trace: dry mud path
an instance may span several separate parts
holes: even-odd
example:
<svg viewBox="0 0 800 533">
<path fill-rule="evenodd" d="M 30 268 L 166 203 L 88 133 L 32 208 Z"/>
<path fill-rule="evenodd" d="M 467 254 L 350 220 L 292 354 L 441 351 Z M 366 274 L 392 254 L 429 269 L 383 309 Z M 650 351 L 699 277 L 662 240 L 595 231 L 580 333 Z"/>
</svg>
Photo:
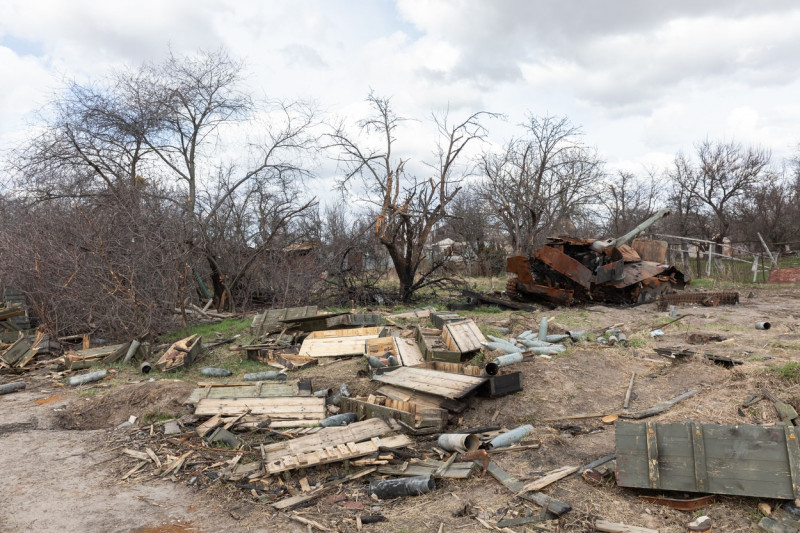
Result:
<svg viewBox="0 0 800 533">
<path fill-rule="evenodd" d="M 230 517 L 229 512 L 207 496 L 181 484 L 168 481 L 154 481 L 146 483 L 120 483 L 108 464 L 120 454 L 118 450 L 110 449 L 106 442 L 109 430 L 58 430 L 58 414 L 73 398 L 63 390 L 59 391 L 25 391 L 0 397 L 0 493 L 0 532 L 116 532 L 139 531 L 143 533 L 197 531 L 272 531 L 269 527 L 246 526 Z"/>
</svg>

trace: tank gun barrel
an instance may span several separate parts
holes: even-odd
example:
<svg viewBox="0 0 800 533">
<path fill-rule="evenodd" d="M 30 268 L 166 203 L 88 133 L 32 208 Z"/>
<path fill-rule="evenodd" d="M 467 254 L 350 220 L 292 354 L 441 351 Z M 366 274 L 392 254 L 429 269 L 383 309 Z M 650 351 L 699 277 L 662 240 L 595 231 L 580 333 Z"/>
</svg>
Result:
<svg viewBox="0 0 800 533">
<path fill-rule="evenodd" d="M 627 233 L 614 240 L 612 246 L 614 247 L 618 247 L 629 242 L 640 233 L 651 227 L 654 223 L 670 214 L 669 209 L 662 209 Z"/>
</svg>

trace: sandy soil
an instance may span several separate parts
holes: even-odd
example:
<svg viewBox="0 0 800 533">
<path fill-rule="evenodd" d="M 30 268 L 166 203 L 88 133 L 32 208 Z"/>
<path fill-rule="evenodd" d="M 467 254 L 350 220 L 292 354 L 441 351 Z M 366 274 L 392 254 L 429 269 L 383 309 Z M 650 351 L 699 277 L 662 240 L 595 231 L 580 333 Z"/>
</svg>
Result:
<svg viewBox="0 0 800 533">
<path fill-rule="evenodd" d="M 543 313 L 552 318 L 551 328 L 600 330 L 619 323 L 633 347 L 608 347 L 593 342 L 576 345 L 566 355 L 549 360 L 539 359 L 517 365 L 524 375 L 524 391 L 499 399 L 474 398 L 459 425 L 474 428 L 495 423 L 510 428 L 527 422 L 535 426 L 531 437 L 542 441 L 540 449 L 492 456 L 502 467 L 525 479 L 565 465 L 579 466 L 614 451 L 614 425 L 604 425 L 596 418 L 552 422 L 545 419 L 581 414 L 620 412 L 631 372 L 637 372 L 632 409 L 643 409 L 695 388 L 702 392 L 652 420 L 734 424 L 763 424 L 777 421 L 775 410 L 767 401 L 740 410 L 745 398 L 765 387 L 800 408 L 800 379 L 781 377 L 774 369 L 790 361 L 800 361 L 800 288 L 757 289 L 754 298 L 746 298 L 751 288 L 745 288 L 740 306 L 678 308 L 687 317 L 668 325 L 669 317 L 652 304 L 631 309 L 597 307 L 529 313 L 471 314 L 479 323 L 512 328 L 512 334 L 537 327 Z M 275 513 L 254 494 L 225 484 L 210 484 L 201 489 L 178 482 L 146 478 L 120 482 L 120 455 L 112 428 L 129 417 L 161 410 L 181 414 L 179 403 L 193 385 L 168 381 L 103 389 L 92 396 L 79 396 L 44 379 L 26 375 L 29 390 L 0 397 L 0 480 L 5 481 L 0 497 L 0 531 L 307 531 L 283 515 Z M 428 532 L 487 531 L 475 518 L 452 516 L 467 505 L 487 519 L 524 509 L 519 500 L 491 478 L 474 477 L 468 481 L 443 480 L 432 494 L 386 502 L 364 501 L 363 485 L 349 484 L 339 502 L 324 498 L 299 512 L 342 531 L 355 531 L 355 514 L 374 510 L 388 517 L 388 523 L 364 526 L 363 531 Z M 592 531 L 591 520 L 597 518 L 657 529 L 663 533 L 682 532 L 697 513 L 681 512 L 642 501 L 639 492 L 618 487 L 610 480 L 600 487 L 592 487 L 576 476 L 551 485 L 545 492 L 572 505 L 574 510 L 561 518 L 560 531 Z M 719 497 L 702 511 L 713 519 L 714 531 L 733 533 L 756 531 L 758 498 Z M 362 363 L 349 361 L 300 371 L 298 377 L 310 377 L 317 389 L 348 383 L 351 392 L 367 393 L 376 387 L 367 377 L 356 377 Z M 655 354 L 653 348 L 679 345 L 694 350 L 699 354 L 674 363 Z M 739 358 L 746 363 L 731 370 L 704 360 L 702 352 Z M 698 332 L 724 336 L 729 340 L 702 345 L 688 345 L 688 334 Z M 771 321 L 770 331 L 754 330 L 755 321 Z M 652 340 L 648 331 L 661 326 L 665 335 Z M 421 441 L 418 449 L 430 449 L 431 441 Z"/>
</svg>

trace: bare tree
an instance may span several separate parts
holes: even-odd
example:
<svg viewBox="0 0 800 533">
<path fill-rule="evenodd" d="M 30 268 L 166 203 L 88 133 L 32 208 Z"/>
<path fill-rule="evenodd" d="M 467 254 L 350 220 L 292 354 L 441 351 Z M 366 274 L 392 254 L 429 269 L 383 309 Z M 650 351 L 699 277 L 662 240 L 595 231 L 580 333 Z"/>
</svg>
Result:
<svg viewBox="0 0 800 533">
<path fill-rule="evenodd" d="M 330 134 L 330 147 L 336 151 L 336 158 L 344 166 L 344 175 L 340 183 L 341 187 L 351 189 L 356 186 L 355 179 L 359 177 L 363 193 L 371 204 L 375 221 L 375 234 L 388 253 L 399 279 L 401 300 L 407 301 L 421 288 L 442 282 L 445 276 L 438 275 L 444 263 L 438 260 L 421 268 L 426 258 L 425 245 L 434 226 L 446 217 L 448 206 L 460 189 L 460 180 L 470 171 L 460 164 L 466 159 L 464 151 L 469 144 L 484 138 L 486 131 L 480 119 L 494 115 L 486 112 L 474 113 L 461 122 L 450 123 L 447 115 L 433 117 L 438 133 L 433 161 L 427 162 L 431 175 L 421 176 L 407 172 L 406 167 L 408 160 L 397 156 L 394 152 L 398 127 L 405 119 L 395 114 L 389 99 L 370 94 L 367 99 L 373 114 L 357 123 L 359 134 L 379 140 L 378 147 L 369 147 L 368 140 L 360 141 L 357 135 L 348 131 L 342 124 Z"/>
<path fill-rule="evenodd" d="M 661 187 L 661 182 L 651 170 L 645 178 L 640 178 L 630 172 L 618 171 L 616 175 L 610 177 L 606 183 L 600 201 L 606 213 L 608 233 L 614 235 L 622 235 L 632 229 L 640 222 L 650 217 L 657 210 Z"/>
<path fill-rule="evenodd" d="M 475 186 L 466 186 L 452 202 L 450 211 L 452 215 L 446 219 L 444 234 L 452 238 L 461 247 L 458 251 L 462 257 L 468 274 L 487 276 L 495 275 L 505 268 L 505 251 L 503 247 L 504 238 L 494 223 L 494 218 L 484 204 Z"/>
<path fill-rule="evenodd" d="M 582 215 L 585 208 L 596 200 L 596 185 L 602 174 L 602 164 L 595 152 L 580 143 L 581 128 L 572 125 L 566 117 L 538 117 L 531 115 L 523 126 L 525 133 L 520 138 L 509 141 L 501 152 L 485 152 L 480 159 L 484 178 L 481 189 L 481 197 L 489 206 L 507 232 L 516 253 L 530 253 L 542 232 L 569 228 L 573 217 Z"/>
<path fill-rule="evenodd" d="M 755 241 L 756 234 L 760 233 L 769 243 L 787 244 L 800 237 L 800 229 L 798 229 L 797 206 L 797 191 L 793 186 L 791 178 L 784 168 L 784 174 L 768 172 L 752 189 L 748 195 L 739 199 L 733 207 L 735 216 L 731 226 L 731 231 L 734 238 L 742 242 Z"/>
<path fill-rule="evenodd" d="M 300 103 L 269 102 L 256 104 L 241 88 L 243 65 L 220 50 L 185 56 L 170 55 L 164 62 L 146 64 L 137 69 L 118 72 L 103 84 L 92 86 L 71 85 L 65 96 L 54 102 L 55 113 L 44 134 L 16 153 L 15 163 L 24 189 L 41 201 L 61 197 L 117 196 L 121 184 L 132 184 L 142 194 L 155 194 L 169 205 L 173 215 L 181 218 L 186 236 L 178 244 L 206 264 L 191 265 L 210 276 L 216 305 L 230 309 L 247 297 L 234 292 L 251 267 L 267 254 L 273 235 L 315 202 L 303 199 L 299 183 L 310 174 L 307 155 L 317 140 L 311 133 L 317 122 L 312 109 Z"/>
<path fill-rule="evenodd" d="M 755 147 L 745 147 L 733 142 L 725 143 L 706 140 L 696 145 L 698 159 L 697 180 L 690 189 L 693 195 L 713 213 L 716 223 L 716 231 L 713 237 L 718 242 L 729 235 L 734 215 L 732 207 L 737 200 L 750 193 L 753 187 L 763 176 L 769 164 L 771 155 L 769 151 Z"/>
</svg>

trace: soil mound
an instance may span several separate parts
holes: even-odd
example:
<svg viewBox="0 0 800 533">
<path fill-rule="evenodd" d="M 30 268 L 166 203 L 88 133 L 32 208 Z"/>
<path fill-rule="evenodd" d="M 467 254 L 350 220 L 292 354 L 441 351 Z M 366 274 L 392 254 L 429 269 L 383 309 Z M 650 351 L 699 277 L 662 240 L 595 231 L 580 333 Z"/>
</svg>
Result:
<svg viewBox="0 0 800 533">
<path fill-rule="evenodd" d="M 128 420 L 131 415 L 137 416 L 140 420 L 146 417 L 157 419 L 165 416 L 178 417 L 190 411 L 182 403 L 194 388 L 193 384 L 173 381 L 156 381 L 122 386 L 111 390 L 101 396 L 74 402 L 58 417 L 58 426 L 63 429 L 78 429 L 82 430 L 103 429 L 116 426 Z"/>
</svg>

